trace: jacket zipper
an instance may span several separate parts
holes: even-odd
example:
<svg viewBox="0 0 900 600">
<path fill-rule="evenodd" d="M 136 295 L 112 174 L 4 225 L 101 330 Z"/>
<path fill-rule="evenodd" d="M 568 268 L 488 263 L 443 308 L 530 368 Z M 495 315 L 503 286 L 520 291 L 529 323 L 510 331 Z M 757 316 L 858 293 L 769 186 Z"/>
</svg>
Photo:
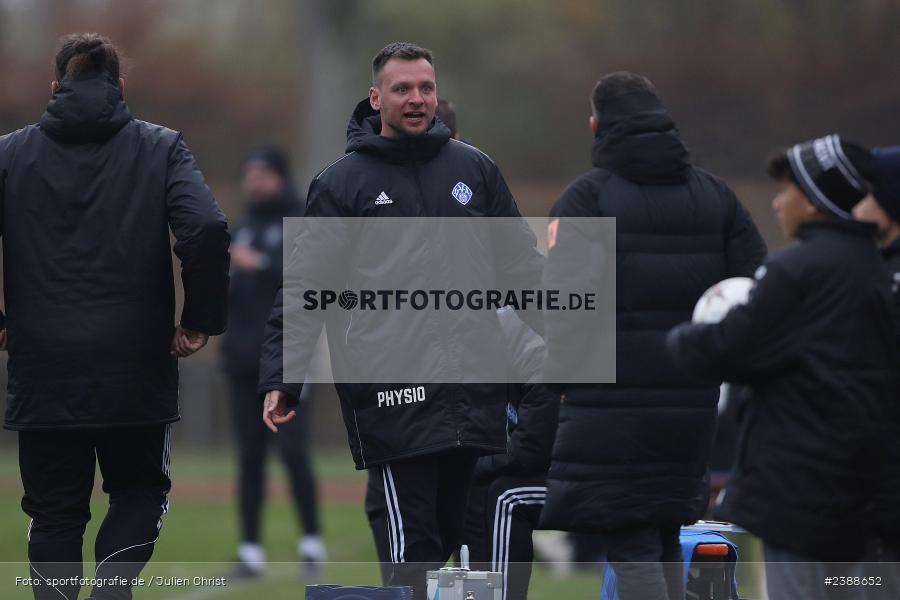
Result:
<svg viewBox="0 0 900 600">
<path fill-rule="evenodd" d="M 457 396 L 458 389 L 456 384 L 452 382 L 444 382 L 446 390 L 447 384 L 453 385 L 450 401 L 452 405 L 451 409 L 456 420 L 455 426 L 456 434 L 456 448 L 462 447 L 461 432 L 459 426 L 459 422 L 458 401 L 461 400 Z M 412 147 L 410 153 L 414 177 L 420 198 L 421 205 L 424 209 L 427 202 L 421 182 L 419 171 L 419 165 Z M 446 350 L 449 352 L 449 348 Z"/>
</svg>

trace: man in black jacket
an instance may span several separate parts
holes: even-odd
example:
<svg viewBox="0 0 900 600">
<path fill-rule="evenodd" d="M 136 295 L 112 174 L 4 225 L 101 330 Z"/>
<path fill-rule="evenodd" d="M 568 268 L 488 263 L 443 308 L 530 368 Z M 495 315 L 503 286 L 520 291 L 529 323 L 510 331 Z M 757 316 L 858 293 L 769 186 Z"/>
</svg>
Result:
<svg viewBox="0 0 900 600">
<path fill-rule="evenodd" d="M 263 574 L 265 554 L 260 538 L 260 518 L 263 502 L 266 451 L 270 441 L 276 442 L 289 477 L 292 496 L 305 533 L 298 543 L 298 554 L 307 575 L 314 576 L 319 569 L 317 564 L 325 560 L 325 549 L 320 537 L 317 494 L 308 446 L 310 411 L 314 385 L 304 386 L 302 400 L 297 404 L 298 418 L 286 426 L 284 434 L 271 441 L 273 435 L 258 418 L 259 407 L 257 393 L 260 351 L 270 310 L 281 280 L 282 261 L 283 218 L 301 215 L 305 204 L 292 185 L 287 154 L 275 147 L 263 146 L 252 150 L 243 163 L 243 191 L 247 201 L 247 216 L 234 230 L 231 251 L 232 270 L 228 319 L 229 327 L 222 341 L 224 364 L 229 379 L 239 459 L 238 491 L 241 540 L 237 552 L 238 560 L 231 572 L 231 577 L 257 577 Z"/>
<path fill-rule="evenodd" d="M 898 356 L 889 285 L 874 239 L 875 226 L 855 221 L 849 211 L 866 194 L 871 158 L 868 152 L 833 135 L 797 145 L 772 159 L 768 171 L 782 186 L 772 205 L 783 231 L 798 242 L 770 256 L 757 272 L 748 304 L 734 308 L 718 324 L 682 324 L 668 335 L 669 354 L 688 371 L 705 380 L 747 383 L 753 393 L 740 412 L 741 436 L 734 471 L 717 514 L 760 537 L 765 545 L 767 584 L 770 600 L 843 597 L 849 590 L 828 588 L 826 577 L 833 574 L 827 562 L 850 562 L 860 559 L 869 538 L 867 505 L 872 501 L 885 452 L 886 419 L 896 407 L 896 368 Z M 844 566 L 842 575 L 855 573 Z"/>
<path fill-rule="evenodd" d="M 520 235 L 507 238 L 508 244 L 495 244 L 493 239 L 474 238 L 456 254 L 434 253 L 413 226 L 401 232 L 402 239 L 386 247 L 387 256 L 372 256 L 357 250 L 350 260 L 348 248 L 363 245 L 373 226 L 351 231 L 350 217 L 509 217 L 503 222 L 521 218 L 516 205 L 495 163 L 474 147 L 451 139 L 449 129 L 434 118 L 437 95 L 431 52 L 406 42 L 386 46 L 373 61 L 374 83 L 367 98 L 358 104 L 348 127 L 348 153 L 319 174 L 311 184 L 305 218 L 317 217 L 317 225 L 300 231 L 272 313 L 261 361 L 259 393 L 266 395 L 263 418 L 273 429 L 292 418 L 286 407 L 299 396 L 300 385 L 285 382 L 281 332 L 285 332 L 287 349 L 298 353 L 304 370 L 325 318 L 317 311 L 282 311 L 299 289 L 335 289 L 349 280 L 374 289 L 386 287 L 389 280 L 407 289 L 441 287 L 445 268 L 483 273 L 489 271 L 538 286 L 542 262 L 533 234 L 522 221 Z M 390 514 L 389 535 L 378 541 L 394 564 L 390 583 L 414 586 L 418 598 L 424 598 L 424 569 L 445 563 L 458 544 L 471 473 L 479 453 L 504 451 L 506 384 L 442 383 L 453 379 L 434 378 L 418 384 L 337 383 L 348 438 L 357 468 L 378 468 Z M 442 311 L 417 313 L 394 328 L 369 331 L 362 340 L 356 311 L 347 310 L 326 325 L 332 357 L 354 351 L 373 360 L 395 362 L 389 348 L 406 342 L 430 345 L 422 354 L 446 364 L 468 364 L 495 348 L 472 348 L 460 341 L 459 332 L 482 328 L 500 332 L 495 315 Z M 387 395 L 407 398 L 402 402 L 381 402 Z"/>
<path fill-rule="evenodd" d="M 613 242 L 595 239 L 578 224 L 578 217 L 616 217 L 616 384 L 566 386 L 564 356 L 572 356 L 571 348 L 595 348 L 598 333 L 567 321 L 564 313 L 547 313 L 545 379 L 564 393 L 541 527 L 603 535 L 608 559 L 616 568 L 620 600 L 680 599 L 684 593 L 678 528 L 702 517 L 707 503 L 707 465 L 716 425 L 717 384 L 691 384 L 666 355 L 664 342 L 667 329 L 688 318 L 697 299 L 709 286 L 727 277 L 751 275 L 765 255 L 765 245 L 750 217 L 723 181 L 689 164 L 687 150 L 653 85 L 644 77 L 630 73 L 614 73 L 601 79 L 592 93 L 593 168 L 573 182 L 552 210 L 549 234 L 551 247 L 543 286 L 550 289 L 572 287 L 571 278 L 590 278 L 598 265 L 573 268 L 584 263 L 584 248 Z"/>
<path fill-rule="evenodd" d="M 40 122 L 0 138 L 0 180 L 9 379 L 5 428 L 19 431 L 19 458 L 24 489 L 23 509 L 30 517 L 28 552 L 35 581 L 81 576 L 82 536 L 90 516 L 89 505 L 97 461 L 111 503 L 94 545 L 98 578 L 134 577 L 150 557 L 168 504 L 171 424 L 179 419 L 177 359 L 194 353 L 225 328 L 229 237 L 225 220 L 180 133 L 132 118 L 123 99 L 117 51 L 105 38 L 95 34 L 76 34 L 66 37 L 56 57 L 52 97 Z M 168 230 L 176 237 L 174 252 L 181 260 L 185 299 L 179 327 L 174 327 L 175 298 Z M 34 586 L 35 598 L 76 599 L 80 585 L 68 579 L 67 584 Z M 131 598 L 129 584 L 94 588 L 94 598 Z"/>
</svg>

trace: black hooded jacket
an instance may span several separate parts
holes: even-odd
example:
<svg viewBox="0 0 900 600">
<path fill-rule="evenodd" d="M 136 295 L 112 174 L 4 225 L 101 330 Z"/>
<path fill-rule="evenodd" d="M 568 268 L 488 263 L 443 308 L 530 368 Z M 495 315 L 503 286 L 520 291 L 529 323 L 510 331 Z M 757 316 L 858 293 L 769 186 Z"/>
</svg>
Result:
<svg viewBox="0 0 900 600">
<path fill-rule="evenodd" d="M 104 75 L 72 80 L 63 78 L 40 122 L 0 138 L 0 194 L 9 358 L 9 378 L 5 427 L 19 430 L 99 427 L 166 423 L 179 419 L 177 361 L 169 352 L 176 320 L 169 230 L 176 236 L 174 251 L 181 260 L 185 299 L 181 325 L 215 336 L 225 329 L 229 237 L 226 222 L 180 134 L 163 127 L 132 119 L 116 81 Z"/>
<path fill-rule="evenodd" d="M 756 274 L 756 284 L 746 305 L 733 308 L 720 323 L 709 325 L 681 324 L 668 335 L 670 355 L 696 377 L 747 384 L 753 393 L 740 412 L 740 435 L 734 470 L 717 516 L 744 527 L 767 543 L 822 561 L 850 561 L 859 558 L 870 536 L 866 517 L 884 456 L 887 418 L 896 410 L 898 399 L 895 379 L 898 359 L 888 279 L 873 239 L 875 228 L 867 224 L 832 219 L 800 226 L 798 242 L 769 257 Z M 894 505 L 887 514 L 897 514 Z"/>
<path fill-rule="evenodd" d="M 567 236 L 578 234 L 568 217 L 616 217 L 616 384 L 565 385 L 548 484 L 548 495 L 541 526 L 565 530 L 601 532 L 631 526 L 676 526 L 700 519 L 707 504 L 707 465 L 716 425 L 718 385 L 692 383 L 665 354 L 665 335 L 672 326 L 689 318 L 697 300 L 707 288 L 726 277 L 751 275 L 765 255 L 765 245 L 752 221 L 731 190 L 719 179 L 689 164 L 688 153 L 668 113 L 655 95 L 632 94 L 612 99 L 604 109 L 593 148 L 593 168 L 572 183 L 551 211 L 551 218 L 560 218 L 556 242 L 548 258 L 544 286 L 551 289 L 571 287 L 572 263 L 585 265 L 577 276 L 588 280 L 597 266 L 585 263 L 585 256 L 573 254 Z M 595 332 L 571 326 L 562 318 L 548 312 L 545 325 L 547 345 L 546 380 L 561 381 L 553 375 L 565 371 L 559 357 L 591 352 Z"/>
<path fill-rule="evenodd" d="M 474 147 L 451 139 L 447 128 L 437 119 L 425 134 L 413 137 L 387 138 L 379 135 L 381 120 L 365 100 L 358 105 L 348 125 L 348 153 L 319 174 L 310 185 L 305 217 L 418 217 L 521 216 L 515 202 L 494 162 Z M 403 384 L 337 383 L 352 454 L 358 468 L 366 468 L 398 459 L 456 448 L 473 448 L 488 452 L 503 452 L 507 386 L 502 384 L 460 384 L 439 382 L 425 384 L 424 401 L 394 406 L 378 406 L 377 392 L 409 387 Z M 348 251 L 368 230 L 344 231 L 346 218 L 332 226 L 319 225 L 299 234 L 285 275 L 293 277 L 278 292 L 266 336 L 260 366 L 260 394 L 277 388 L 296 400 L 301 385 L 283 382 L 282 325 L 287 321 L 303 341 L 294 345 L 305 369 L 325 318 L 312 310 L 283 315 L 286 296 L 298 289 L 342 289 L 349 279 L 364 290 L 385 287 L 384 277 L 398 277 L 407 289 L 437 289 L 443 287 L 442 272 L 432 264 L 422 269 L 407 267 L 431 251 L 413 227 L 387 251 L 389 256 L 347 258 Z M 435 318 L 436 311 L 422 313 L 394 327 L 359 333 L 361 317 L 353 320 L 354 311 L 341 311 L 325 324 L 332 356 L 352 351 L 368 357 L 389 357 L 391 343 L 421 344 L 421 355 L 464 365 L 484 352 L 502 352 L 500 327 L 495 314 L 449 313 L 449 318 Z M 462 256 L 442 257 L 448 265 L 479 271 L 485 269 L 538 286 L 543 263 L 533 232 L 525 225 L 517 244 L 493 249 L 490 239 L 475 239 Z M 468 348 L 456 335 L 460 319 L 482 319 L 477 326 L 496 329 L 495 348 Z M 472 189 L 471 199 L 464 205 L 450 194 L 461 180 Z M 376 203 L 382 193 L 391 198 L 391 203 Z"/>
</svg>

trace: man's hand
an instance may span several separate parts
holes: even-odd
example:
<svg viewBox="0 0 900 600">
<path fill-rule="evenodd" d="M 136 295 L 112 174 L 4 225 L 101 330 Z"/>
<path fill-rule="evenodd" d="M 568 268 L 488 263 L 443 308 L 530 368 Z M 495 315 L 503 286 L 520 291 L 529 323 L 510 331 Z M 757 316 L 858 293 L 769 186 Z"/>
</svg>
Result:
<svg viewBox="0 0 900 600">
<path fill-rule="evenodd" d="M 274 390 L 267 393 L 265 397 L 263 413 L 262 417 L 265 424 L 270 430 L 277 433 L 278 430 L 277 425 L 285 424 L 291 421 L 296 415 L 296 411 L 292 410 L 285 415 L 287 397 L 284 392 L 278 390 Z"/>
<path fill-rule="evenodd" d="M 199 350 L 207 344 L 209 337 L 207 334 L 195 331 L 178 326 L 172 340 L 170 351 L 173 354 L 183 358 L 191 355 Z"/>
<path fill-rule="evenodd" d="M 7 329 L 3 328 L 5 329 L 0 330 L 0 351 L 5 351 L 7 348 Z"/>
<path fill-rule="evenodd" d="M 247 271 L 256 271 L 262 268 L 264 260 L 264 254 L 255 250 L 250 246 L 242 244 L 233 244 L 230 249 L 231 264 L 240 270 Z"/>
</svg>

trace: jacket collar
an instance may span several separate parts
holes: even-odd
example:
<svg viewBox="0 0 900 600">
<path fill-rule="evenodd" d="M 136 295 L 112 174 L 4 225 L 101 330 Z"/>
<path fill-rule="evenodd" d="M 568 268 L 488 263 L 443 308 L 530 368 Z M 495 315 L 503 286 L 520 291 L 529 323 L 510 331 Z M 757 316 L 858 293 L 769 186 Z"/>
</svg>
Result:
<svg viewBox="0 0 900 600">
<path fill-rule="evenodd" d="M 672 119 L 659 99 L 653 93 L 639 92 L 612 98 L 605 104 L 592 150 L 593 165 L 597 167 L 607 169 L 633 182 L 640 184 L 667 184 L 680 183 L 686 180 L 690 167 L 688 150 L 683 143 Z"/>
<path fill-rule="evenodd" d="M 451 138 L 449 129 L 436 117 L 429 129 L 422 135 L 391 138 L 381 136 L 381 119 L 379 113 L 372 109 L 368 99 L 364 99 L 357 106 L 349 122 L 347 132 L 347 152 L 357 151 L 375 155 L 388 162 L 398 163 L 429 160 L 438 154 Z"/>
<path fill-rule="evenodd" d="M 843 219 L 836 217 L 829 217 L 816 221 L 802 224 L 798 229 L 798 238 L 803 241 L 807 241 L 819 237 L 833 235 L 850 235 L 870 239 L 874 243 L 875 237 L 877 233 L 877 226 L 873 223 Z"/>
<path fill-rule="evenodd" d="M 53 137 L 68 143 L 84 143 L 101 142 L 113 136 L 132 119 L 117 82 L 110 76 L 105 74 L 81 78 L 63 78 L 39 122 L 41 129 Z"/>
</svg>

